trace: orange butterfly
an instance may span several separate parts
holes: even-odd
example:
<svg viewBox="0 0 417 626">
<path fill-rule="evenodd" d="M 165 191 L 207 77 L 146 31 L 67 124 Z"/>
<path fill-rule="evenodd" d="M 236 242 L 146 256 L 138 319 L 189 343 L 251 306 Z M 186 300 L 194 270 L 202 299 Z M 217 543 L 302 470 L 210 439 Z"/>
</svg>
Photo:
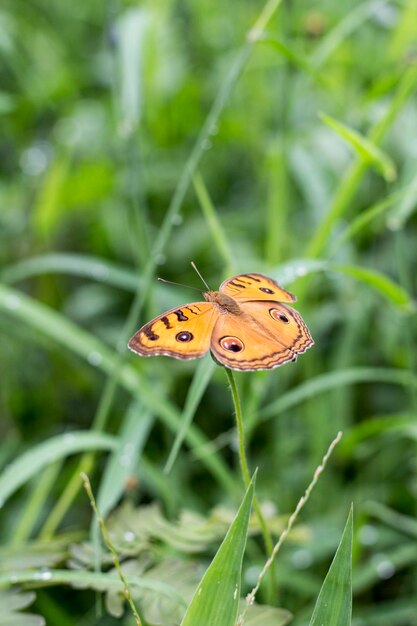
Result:
<svg viewBox="0 0 417 626">
<path fill-rule="evenodd" d="M 306 325 L 297 311 L 284 303 L 296 301 L 296 297 L 282 288 L 273 280 L 260 274 L 239 274 L 223 282 L 218 291 L 208 291 L 202 294 L 206 301 L 188 304 L 170 310 L 144 325 L 129 341 L 128 347 L 137 354 L 144 356 L 165 355 L 180 359 L 194 359 L 202 356 L 210 350 L 215 360 L 230 369 L 249 371 L 275 368 L 287 362 L 296 360 L 298 354 L 305 352 L 314 342 Z"/>
</svg>

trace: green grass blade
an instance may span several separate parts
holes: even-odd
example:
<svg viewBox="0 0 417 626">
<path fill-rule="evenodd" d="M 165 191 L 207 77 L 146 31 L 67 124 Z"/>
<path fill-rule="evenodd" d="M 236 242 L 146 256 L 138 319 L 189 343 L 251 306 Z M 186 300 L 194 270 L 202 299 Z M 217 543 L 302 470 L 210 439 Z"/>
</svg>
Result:
<svg viewBox="0 0 417 626">
<path fill-rule="evenodd" d="M 327 114 L 322 113 L 318 116 L 342 138 L 347 141 L 362 159 L 366 162 L 373 165 L 378 172 L 380 172 L 387 182 L 392 182 L 396 177 L 396 170 L 395 165 L 391 158 L 383 151 L 378 147 L 369 139 L 365 137 L 355 130 L 339 122 L 335 119 Z"/>
<path fill-rule="evenodd" d="M 353 588 L 356 593 L 360 594 L 372 588 L 376 585 L 380 584 L 381 578 L 381 572 L 388 571 L 399 572 L 408 568 L 415 568 L 417 561 L 417 546 L 414 538 L 412 541 L 402 542 L 393 546 L 384 548 L 383 552 L 379 554 L 375 554 L 374 558 L 369 560 L 361 565 L 354 577 L 353 582 Z"/>
<path fill-rule="evenodd" d="M 150 16 L 144 7 L 132 7 L 120 14 L 115 26 L 118 37 L 119 44 L 116 48 L 116 56 L 119 81 L 118 89 L 114 91 L 118 97 L 119 113 L 121 120 L 122 131 L 126 136 L 133 132 L 139 123 L 142 108 L 143 88 L 141 83 L 144 52 L 144 45 L 150 20 Z"/>
<path fill-rule="evenodd" d="M 356 384 L 371 383 L 382 383 L 417 388 L 417 379 L 409 370 L 389 368 L 356 367 L 358 368 L 347 368 L 319 375 L 301 384 L 282 395 L 276 400 L 269 404 L 261 410 L 260 421 L 268 419 L 316 395 L 324 393 L 337 387 Z"/>
<path fill-rule="evenodd" d="M 415 540 L 417 539 L 417 520 L 413 517 L 402 514 L 395 510 L 377 501 L 369 500 L 363 506 L 363 512 L 371 516 L 386 525 L 406 535 Z"/>
<path fill-rule="evenodd" d="M 211 357 L 205 357 L 197 367 L 187 396 L 181 420 L 181 426 L 177 433 L 175 440 L 163 471 L 168 474 L 172 468 L 181 446 L 186 436 L 187 431 L 191 423 L 196 410 L 209 383 L 213 374 L 216 365 Z"/>
<path fill-rule="evenodd" d="M 416 88 L 417 82 L 417 65 L 410 65 L 405 71 L 398 84 L 396 92 L 393 92 L 393 97 L 391 102 L 385 113 L 370 131 L 369 137 L 374 143 L 379 144 L 387 132 L 391 127 L 396 117 Z"/>
<path fill-rule="evenodd" d="M 182 621 L 180 626 L 234 626 L 236 619 L 240 600 L 241 570 L 247 535 L 249 519 L 254 491 L 254 477 L 250 484 L 237 514 L 225 538 L 197 588 L 192 600 Z"/>
<path fill-rule="evenodd" d="M 220 255 L 223 259 L 226 267 L 224 272 L 228 275 L 233 274 L 235 263 L 233 258 L 231 249 L 229 245 L 221 224 L 203 179 L 200 173 L 196 172 L 193 178 L 193 184 L 201 209 L 206 220 L 207 225 L 210 230 L 214 242 Z"/>
<path fill-rule="evenodd" d="M 367 268 L 350 265 L 338 264 L 329 264 L 329 269 L 339 272 L 352 277 L 358 280 L 380 292 L 386 298 L 394 304 L 411 312 L 415 306 L 410 297 L 403 287 L 400 286 L 383 274 L 375 270 Z"/>
<path fill-rule="evenodd" d="M 385 0 L 370 0 L 367 2 L 362 2 L 355 7 L 350 9 L 342 20 L 332 29 L 328 33 L 317 47 L 312 57 L 312 64 L 314 68 L 321 68 L 329 58 L 331 58 L 336 49 L 357 30 L 364 22 L 372 17 L 378 9 L 382 7 L 386 4 Z"/>
<path fill-rule="evenodd" d="M 310 626 L 350 626 L 351 622 L 352 606 L 352 551 L 353 529 L 353 515 L 351 510 L 338 549 L 323 584 L 310 622 Z"/>
<path fill-rule="evenodd" d="M 380 272 L 371 269 L 353 265 L 332 263 L 313 259 L 309 260 L 300 259 L 284 265 L 276 272 L 278 281 L 282 284 L 287 284 L 298 278 L 314 272 L 331 271 L 350 276 L 376 290 L 393 304 L 409 312 L 414 310 L 415 304 L 405 289 Z"/>
<path fill-rule="evenodd" d="M 276 265 L 289 254 L 289 242 L 286 234 L 288 227 L 288 220 L 291 213 L 289 191 L 290 185 L 289 181 L 288 146 L 288 139 L 285 135 L 274 142 L 267 152 L 264 165 L 265 178 L 267 187 L 265 209 L 265 236 L 264 251 L 265 261 L 271 266 Z"/>
<path fill-rule="evenodd" d="M 383 436 L 387 437 L 392 435 L 396 438 L 400 436 L 413 438 L 413 429 L 415 432 L 415 416 L 412 412 L 408 413 L 397 413 L 380 416 L 372 416 L 372 419 L 365 420 L 357 424 L 347 432 L 341 443 L 339 450 L 339 454 L 341 458 L 353 458 L 356 448 L 360 448 L 361 444 L 370 440 L 375 441 L 378 437 Z"/>
<path fill-rule="evenodd" d="M 409 218 L 414 214 L 417 208 L 417 175 L 414 175 L 405 190 L 401 201 L 396 208 L 388 218 L 388 226 L 393 230 L 398 230 L 404 227 Z"/>
<path fill-rule="evenodd" d="M 265 35 L 258 39 L 259 43 L 263 43 L 269 45 L 273 48 L 296 68 L 303 71 L 315 80 L 320 82 L 321 80 L 320 76 L 311 65 L 307 59 L 292 48 L 288 46 L 285 42 L 276 38 Z"/>
<path fill-rule="evenodd" d="M 13 536 L 11 540 L 11 545 L 17 545 L 25 543 L 33 533 L 34 529 L 38 524 L 40 516 L 47 506 L 48 499 L 61 471 L 63 460 L 61 460 L 48 466 L 39 474 L 32 493 L 27 500 L 18 521 L 13 530 Z"/>
<path fill-rule="evenodd" d="M 57 156 L 50 165 L 46 173 L 42 184 L 39 185 L 38 195 L 33 210 L 33 217 L 34 227 L 40 237 L 44 238 L 50 236 L 56 227 L 62 215 L 62 196 L 65 182 L 68 176 L 70 167 L 70 159 L 68 154 L 64 153 Z"/>
<path fill-rule="evenodd" d="M 141 277 L 129 268 L 108 261 L 100 258 L 87 255 L 66 253 L 51 253 L 23 260 L 3 269 L 0 274 L 3 282 L 10 284 L 44 273 L 60 273 L 83 277 L 134 292 L 141 286 Z"/>
<path fill-rule="evenodd" d="M 113 450 L 116 444 L 116 439 L 112 436 L 94 432 L 75 431 L 54 437 L 33 447 L 13 461 L 7 466 L 0 476 L 0 502 L 3 503 L 8 498 L 20 487 L 40 472 L 46 466 L 67 456 L 88 450 Z"/>
<path fill-rule="evenodd" d="M 391 194 L 364 210 L 355 218 L 351 222 L 332 245 L 332 250 L 338 251 L 342 245 L 362 231 L 365 231 L 367 226 L 372 223 L 372 221 L 386 212 L 402 198 L 404 198 L 407 194 L 407 189 L 402 189 Z M 391 216 L 387 220 L 390 227 L 391 225 Z M 393 211 L 392 220 L 397 212 Z M 417 175 L 415 179 L 417 182 Z"/>
<path fill-rule="evenodd" d="M 121 431 L 117 439 L 117 445 L 110 455 L 103 473 L 97 496 L 97 503 L 101 514 L 104 518 L 117 502 L 125 490 L 125 484 L 129 475 L 134 474 L 136 466 L 141 456 L 142 451 L 154 421 L 153 415 L 137 402 L 133 402 L 123 423 Z"/>
<path fill-rule="evenodd" d="M 367 163 L 358 158 L 349 168 L 336 191 L 326 214 L 311 240 L 307 250 L 307 256 L 314 258 L 320 257 L 328 242 L 334 226 L 347 210 L 368 167 Z M 379 144 L 392 124 L 395 118 L 415 89 L 417 81 L 417 66 L 411 66 L 404 74 L 389 106 L 383 117 L 370 131 L 369 138 L 375 144 Z"/>
<path fill-rule="evenodd" d="M 298 259 L 279 267 L 275 273 L 277 281 L 281 284 L 286 285 L 298 278 L 303 277 L 311 273 L 330 271 L 337 272 L 354 278 L 373 288 L 395 305 L 406 310 L 411 312 L 414 308 L 414 304 L 411 298 L 405 289 L 380 272 L 375 270 L 358 266 L 345 264 L 338 264 L 316 259 Z"/>
</svg>

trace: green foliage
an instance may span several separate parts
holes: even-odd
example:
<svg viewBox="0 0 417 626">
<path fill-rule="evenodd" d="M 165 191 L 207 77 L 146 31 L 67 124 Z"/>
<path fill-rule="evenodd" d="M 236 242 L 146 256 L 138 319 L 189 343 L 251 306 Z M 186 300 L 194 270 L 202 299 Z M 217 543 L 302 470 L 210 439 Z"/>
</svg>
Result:
<svg viewBox="0 0 417 626">
<path fill-rule="evenodd" d="M 6 593 L 4 592 L 0 592 L 0 622 L 1 626 L 44 626 L 45 620 L 40 616 L 32 614 L 22 614 L 21 610 L 32 604 L 35 599 L 35 595 L 33 592 L 21 593 L 14 591 Z"/>
<path fill-rule="evenodd" d="M 4 503 L 15 491 L 34 477 L 47 465 L 69 455 L 77 453 L 84 450 L 99 449 L 109 450 L 115 447 L 115 440 L 111 436 L 99 433 L 89 432 L 70 432 L 72 433 L 57 436 L 46 442 L 41 443 L 31 449 L 18 458 L 12 461 L 3 472 L 0 478 L 0 499 Z"/>
<path fill-rule="evenodd" d="M 233 577 L 241 589 L 238 614 L 267 558 L 264 541 L 269 532 L 275 543 L 336 431 L 345 433 L 299 520 L 245 618 L 245 625 L 307 624 L 334 573 L 334 564 L 319 597 L 321 585 L 338 545 L 349 504 L 355 505 L 352 581 L 354 626 L 416 626 L 415 593 L 417 579 L 416 470 L 417 361 L 416 356 L 417 181 L 415 152 L 417 68 L 415 58 L 417 11 L 415 1 L 355 0 L 351 3 L 284 1 L 234 3 L 110 0 L 106 3 L 34 0 L 28 3 L 5 0 L 0 7 L 1 115 L 0 162 L 0 472 L 0 624 L 104 624 L 131 624 L 120 580 L 104 547 L 99 548 L 87 497 L 81 493 L 80 471 L 87 471 L 145 623 L 178 626 L 198 584 L 224 538 L 243 497 L 232 402 L 224 372 L 209 360 L 182 362 L 163 358 L 141 359 L 129 353 L 125 345 L 135 330 L 151 317 L 178 304 L 200 300 L 200 294 L 156 282 L 156 276 L 201 288 L 189 262 L 193 260 L 213 290 L 232 273 L 258 271 L 273 277 L 297 295 L 297 305 L 312 333 L 316 345 L 296 362 L 274 371 L 235 375 L 242 404 L 246 454 L 251 472 L 258 466 L 256 497 L 267 528 L 261 534 L 258 516 L 251 514 L 241 579 L 236 568 Z M 97 617 L 95 593 L 104 594 L 104 617 Z M 242 524 L 237 562 L 247 537 Z M 340 565 L 339 576 L 350 576 L 349 565 Z"/>
<path fill-rule="evenodd" d="M 254 479 L 252 479 L 235 519 L 227 533 L 225 538 L 198 586 L 182 621 L 180 626 L 192 626 L 197 623 L 203 626 L 234 626 L 237 617 L 240 595 L 242 565 L 247 535 L 250 512 L 252 504 L 254 488 Z"/>
<path fill-rule="evenodd" d="M 351 510 L 341 540 L 334 558 L 319 594 L 315 608 L 310 622 L 310 626 L 329 626 L 336 624 L 339 626 L 350 626 L 352 614 L 352 557 L 353 523 L 352 508 Z"/>
</svg>

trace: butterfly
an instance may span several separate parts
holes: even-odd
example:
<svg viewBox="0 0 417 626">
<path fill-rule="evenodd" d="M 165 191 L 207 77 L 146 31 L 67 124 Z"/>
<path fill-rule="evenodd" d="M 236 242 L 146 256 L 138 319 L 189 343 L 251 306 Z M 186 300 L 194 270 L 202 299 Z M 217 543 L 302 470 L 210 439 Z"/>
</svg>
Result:
<svg viewBox="0 0 417 626">
<path fill-rule="evenodd" d="M 203 293 L 205 302 L 197 302 L 176 307 L 147 323 L 129 340 L 128 347 L 134 352 L 143 356 L 165 355 L 179 359 L 192 359 L 204 356 L 209 350 L 216 361 L 230 369 L 248 371 L 272 369 L 290 361 L 295 361 L 298 354 L 305 352 L 314 342 L 306 325 L 298 312 L 286 303 L 296 301 L 296 297 L 281 287 L 272 279 L 259 273 L 237 275 L 223 282 L 218 291 L 207 291 Z"/>
</svg>

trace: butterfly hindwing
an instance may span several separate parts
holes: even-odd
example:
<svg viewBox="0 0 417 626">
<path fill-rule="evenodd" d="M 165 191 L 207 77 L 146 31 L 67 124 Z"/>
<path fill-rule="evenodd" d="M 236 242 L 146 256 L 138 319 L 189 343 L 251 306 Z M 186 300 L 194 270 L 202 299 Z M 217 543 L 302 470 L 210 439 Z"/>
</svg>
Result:
<svg viewBox="0 0 417 626">
<path fill-rule="evenodd" d="M 214 305 L 210 302 L 197 302 L 175 308 L 157 317 L 139 329 L 129 341 L 128 346 L 132 351 L 144 356 L 165 355 L 180 359 L 193 359 L 202 356 L 209 350 L 212 331 L 217 317 Z"/>
<path fill-rule="evenodd" d="M 213 329 L 210 349 L 216 360 L 229 368 L 239 370 L 247 370 L 272 369 L 292 360 L 296 360 L 297 355 L 305 351 L 314 343 L 306 326 L 298 312 L 286 305 L 271 301 L 252 301 L 240 304 L 243 313 L 237 316 L 227 315 L 220 315 Z"/>
<path fill-rule="evenodd" d="M 272 300 L 280 302 L 292 302 L 296 301 L 296 297 L 292 294 L 281 287 L 273 280 L 261 274 L 254 273 L 252 274 L 241 274 L 228 279 L 221 284 L 219 291 L 228 295 L 239 302 L 250 300 Z"/>
</svg>

